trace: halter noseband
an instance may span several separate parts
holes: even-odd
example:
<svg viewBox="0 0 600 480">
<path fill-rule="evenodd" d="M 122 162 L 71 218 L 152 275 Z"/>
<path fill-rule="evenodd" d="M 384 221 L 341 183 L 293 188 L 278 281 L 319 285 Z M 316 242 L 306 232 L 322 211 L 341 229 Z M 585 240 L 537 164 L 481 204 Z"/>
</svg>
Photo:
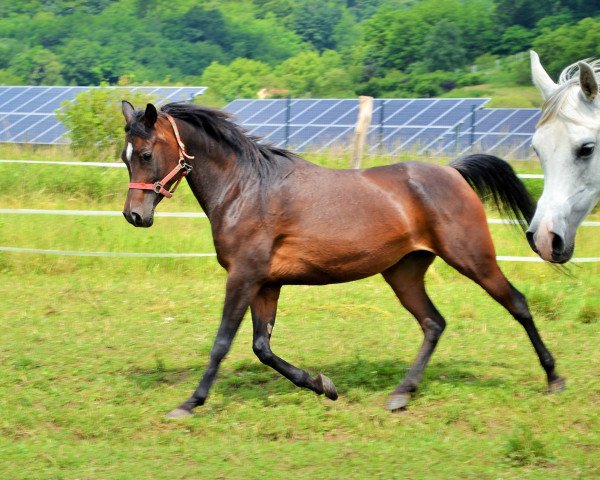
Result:
<svg viewBox="0 0 600 480">
<path fill-rule="evenodd" d="M 151 190 L 158 194 L 162 194 L 165 198 L 171 198 L 184 176 L 185 176 L 194 168 L 184 160 L 187 159 L 194 159 L 194 157 L 186 153 L 185 146 L 181 140 L 179 134 L 178 129 L 174 120 L 169 114 L 163 112 L 163 114 L 171 124 L 179 149 L 179 157 L 177 166 L 172 170 L 161 180 L 154 183 L 139 183 L 129 182 L 129 189 Z M 179 177 L 170 191 L 163 187 L 178 175 Z"/>
</svg>

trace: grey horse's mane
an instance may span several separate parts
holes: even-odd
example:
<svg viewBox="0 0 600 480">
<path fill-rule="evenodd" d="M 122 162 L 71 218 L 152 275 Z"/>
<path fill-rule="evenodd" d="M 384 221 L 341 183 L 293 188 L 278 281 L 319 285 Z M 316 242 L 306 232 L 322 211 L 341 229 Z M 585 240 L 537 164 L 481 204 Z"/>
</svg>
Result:
<svg viewBox="0 0 600 480">
<path fill-rule="evenodd" d="M 579 61 L 563 69 L 559 77 L 558 87 L 548 98 L 542 107 L 542 114 L 537 126 L 540 126 L 560 116 L 574 123 L 580 123 L 584 122 L 584 116 L 581 110 L 581 106 L 578 102 L 579 94 L 579 89 L 573 89 L 572 87 L 580 85 L 579 78 Z M 588 59 L 582 60 L 590 65 L 599 84 L 600 82 L 600 59 Z M 590 107 L 590 113 L 594 110 Z"/>
</svg>

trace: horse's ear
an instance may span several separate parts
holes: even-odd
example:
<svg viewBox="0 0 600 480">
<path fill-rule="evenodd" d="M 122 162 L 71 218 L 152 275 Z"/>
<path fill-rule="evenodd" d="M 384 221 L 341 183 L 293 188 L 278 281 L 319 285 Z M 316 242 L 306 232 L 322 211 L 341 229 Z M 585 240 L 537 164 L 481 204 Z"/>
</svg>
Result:
<svg viewBox="0 0 600 480">
<path fill-rule="evenodd" d="M 146 125 L 146 126 L 150 128 L 153 127 L 156 122 L 158 117 L 158 113 L 156 108 L 153 104 L 149 103 L 148 103 L 143 117 L 142 120 Z"/>
<path fill-rule="evenodd" d="M 539 89 L 545 101 L 558 87 L 557 84 L 553 81 L 542 66 L 538 54 L 532 50 L 530 51 L 531 69 L 533 84 Z"/>
<path fill-rule="evenodd" d="M 135 110 L 132 104 L 125 100 L 123 100 L 122 103 L 122 111 L 125 118 L 127 124 L 130 124 L 134 117 L 134 114 Z"/>
<path fill-rule="evenodd" d="M 579 69 L 580 85 L 583 93 L 588 101 L 593 101 L 598 94 L 598 83 L 594 71 L 591 66 L 584 62 L 578 62 Z"/>
</svg>

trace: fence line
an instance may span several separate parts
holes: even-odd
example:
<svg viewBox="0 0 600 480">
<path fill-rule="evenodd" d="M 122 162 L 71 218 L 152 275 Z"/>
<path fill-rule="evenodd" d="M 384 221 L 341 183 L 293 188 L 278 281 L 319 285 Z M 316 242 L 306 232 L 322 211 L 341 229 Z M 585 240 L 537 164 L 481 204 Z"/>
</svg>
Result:
<svg viewBox="0 0 600 480">
<path fill-rule="evenodd" d="M 125 252 L 94 252 L 10 247 L 0 246 L 0 252 L 83 257 L 116 257 L 139 258 L 194 258 L 215 257 L 216 253 L 147 253 Z M 119 217 L 123 214 L 119 211 L 66 210 L 21 209 L 0 209 L 0 214 L 41 215 L 88 216 Z M 76 162 L 54 161 L 24 160 L 0 160 L 4 164 L 34 164 L 68 166 L 103 167 L 112 168 L 125 168 L 125 164 L 118 162 Z M 206 218 L 206 214 L 199 212 L 156 212 L 156 217 L 187 218 Z M 497 261 L 524 262 L 544 262 L 540 257 L 497 256 Z M 600 257 L 591 257 L 587 258 L 572 258 L 571 263 L 591 263 L 600 262 Z M 514 220 L 500 219 L 488 219 L 488 224 L 514 224 L 519 222 Z M 517 174 L 521 179 L 543 179 L 544 175 L 534 174 Z M 596 227 L 600 226 L 600 222 L 583 222 L 581 226 L 591 226 Z"/>
<path fill-rule="evenodd" d="M 33 209 L 0 209 L 0 214 L 33 215 L 48 215 L 71 216 L 86 216 L 109 217 L 122 217 L 122 211 L 103 211 L 81 210 L 55 210 Z M 207 218 L 206 214 L 202 212 L 156 212 L 155 217 L 181 218 Z M 487 219 L 488 224 L 518 224 L 520 221 L 509 219 Z M 581 225 L 587 227 L 600 227 L 600 221 L 584 221 Z"/>
<path fill-rule="evenodd" d="M 30 160 L 15 160 L 10 159 L 6 160 L 0 160 L 0 163 L 9 164 L 35 164 L 48 165 L 71 166 L 88 166 L 97 167 L 120 168 L 126 168 L 125 164 L 121 162 L 81 162 L 59 161 L 52 161 Z"/>
<path fill-rule="evenodd" d="M 24 248 L 0 246 L 0 252 L 15 253 L 40 254 L 45 255 L 67 256 L 88 257 L 120 257 L 143 258 L 177 258 L 200 257 L 215 257 L 217 253 L 150 253 L 128 252 L 98 252 L 76 251 L 64 250 L 46 249 Z"/>
<path fill-rule="evenodd" d="M 0 160 L 0 163 L 25 164 L 59 165 L 60 166 L 88 166 L 114 168 L 125 168 L 125 164 L 121 162 L 79 162 L 57 161 L 21 160 Z M 529 179 L 542 179 L 545 177 L 540 174 L 517 174 L 518 178 Z"/>
<path fill-rule="evenodd" d="M 65 250 L 25 248 L 0 246 L 0 252 L 11 253 L 20 253 L 42 255 L 67 256 L 84 257 L 109 257 L 142 258 L 198 258 L 215 257 L 217 253 L 155 253 L 149 252 L 145 253 L 137 252 L 108 252 L 98 251 L 94 252 Z M 505 256 L 496 256 L 497 261 L 522 262 L 544 263 L 540 257 Z M 600 262 L 600 257 L 583 257 L 581 258 L 574 258 L 569 261 L 572 263 L 595 263 Z"/>
<path fill-rule="evenodd" d="M 110 217 L 122 217 L 122 211 L 103 211 L 81 210 L 54 210 L 32 209 L 0 209 L 0 214 L 35 215 L 51 215 L 74 216 L 87 216 Z M 202 212 L 156 212 L 155 216 L 160 217 L 183 218 L 206 218 L 206 214 Z"/>
</svg>

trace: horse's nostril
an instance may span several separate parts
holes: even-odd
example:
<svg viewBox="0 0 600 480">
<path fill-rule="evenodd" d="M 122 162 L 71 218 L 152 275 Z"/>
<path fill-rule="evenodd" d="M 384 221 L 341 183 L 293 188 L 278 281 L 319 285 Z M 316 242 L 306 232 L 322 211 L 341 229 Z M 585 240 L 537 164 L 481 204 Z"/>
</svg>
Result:
<svg viewBox="0 0 600 480">
<path fill-rule="evenodd" d="M 132 211 L 131 213 L 131 217 L 133 225 L 136 226 L 141 226 L 142 224 L 142 217 L 137 213 Z"/>
<path fill-rule="evenodd" d="M 535 245 L 534 236 L 534 232 L 528 231 L 526 233 L 526 237 L 529 244 L 531 248 L 535 253 L 539 253 L 538 250 Z"/>
<path fill-rule="evenodd" d="M 564 250 L 564 243 L 563 238 L 556 234 L 553 235 L 552 244 L 552 250 L 553 256 L 558 256 L 562 254 Z"/>
</svg>

